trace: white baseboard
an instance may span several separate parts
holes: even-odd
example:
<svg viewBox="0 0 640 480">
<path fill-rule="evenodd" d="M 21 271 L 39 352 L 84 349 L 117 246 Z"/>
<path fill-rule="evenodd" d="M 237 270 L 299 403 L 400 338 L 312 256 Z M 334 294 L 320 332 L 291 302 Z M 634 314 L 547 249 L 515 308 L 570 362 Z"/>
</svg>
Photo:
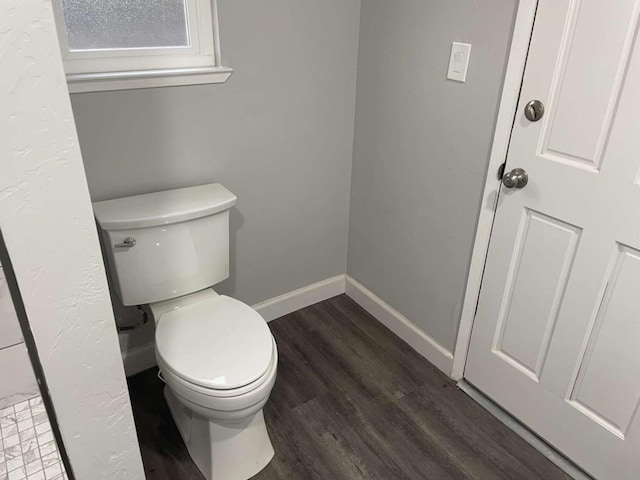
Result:
<svg viewBox="0 0 640 480">
<path fill-rule="evenodd" d="M 420 354 L 449 376 L 450 375 L 453 361 L 453 354 L 446 349 L 397 311 L 387 304 L 373 293 L 354 279 L 345 275 L 339 275 L 256 304 L 252 307 L 261 314 L 266 321 L 270 321 L 314 304 L 345 293 L 369 313 L 393 332 Z M 136 347 L 122 354 L 126 375 L 130 376 L 152 367 L 156 365 L 155 350 L 154 343 Z"/>
<path fill-rule="evenodd" d="M 132 349 L 122 352 L 122 358 L 124 365 L 126 377 L 128 377 L 153 367 L 156 366 L 155 347 L 155 343 L 152 342 L 132 348 Z"/>
<path fill-rule="evenodd" d="M 273 298 L 252 306 L 268 322 L 298 310 L 339 295 L 345 293 L 345 283 L 346 275 L 339 275 Z"/>
<path fill-rule="evenodd" d="M 288 314 L 336 296 L 345 293 L 345 284 L 346 274 L 333 277 L 253 305 L 254 309 L 267 321 L 271 321 Z M 154 342 L 123 352 L 122 356 L 126 374 L 130 376 L 152 367 L 156 365 L 155 350 Z"/>
<path fill-rule="evenodd" d="M 409 320 L 353 278 L 346 276 L 346 294 L 365 310 L 408 344 L 421 355 L 449 376 L 451 372 L 453 361 L 453 354 L 424 332 Z"/>
</svg>

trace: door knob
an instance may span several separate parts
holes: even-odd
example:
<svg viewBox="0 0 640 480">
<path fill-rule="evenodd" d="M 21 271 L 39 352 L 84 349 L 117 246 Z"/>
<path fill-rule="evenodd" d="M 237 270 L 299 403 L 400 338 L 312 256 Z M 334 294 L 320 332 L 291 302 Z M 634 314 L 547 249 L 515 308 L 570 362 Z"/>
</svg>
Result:
<svg viewBox="0 0 640 480">
<path fill-rule="evenodd" d="M 528 181 L 528 174 L 524 169 L 520 168 L 516 168 L 511 171 L 504 174 L 502 180 L 502 182 L 506 188 L 513 189 L 519 189 L 523 188 L 527 185 Z"/>
<path fill-rule="evenodd" d="M 543 117 L 545 109 L 544 110 L 544 105 L 541 101 L 537 100 L 533 100 L 526 104 L 525 109 L 525 114 L 526 118 L 532 122 L 537 122 Z"/>
</svg>

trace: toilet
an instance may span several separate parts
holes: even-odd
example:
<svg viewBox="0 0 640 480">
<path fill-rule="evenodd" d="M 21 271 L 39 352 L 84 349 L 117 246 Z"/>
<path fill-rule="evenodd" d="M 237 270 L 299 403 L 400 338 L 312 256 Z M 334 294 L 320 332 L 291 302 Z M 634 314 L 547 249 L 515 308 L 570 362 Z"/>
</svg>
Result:
<svg viewBox="0 0 640 480">
<path fill-rule="evenodd" d="M 211 287 L 229 277 L 229 209 L 235 205 L 236 197 L 220 184 L 210 184 L 98 202 L 93 205 L 115 291 L 124 305 L 142 305 L 156 324 L 155 345 L 159 374 L 165 383 L 164 396 L 176 425 L 193 461 L 208 480 L 246 480 L 261 471 L 273 457 L 274 451 L 267 432 L 262 410 L 275 383 L 277 367 L 277 345 L 264 319 L 251 307 L 233 298 L 216 293 Z"/>
</svg>

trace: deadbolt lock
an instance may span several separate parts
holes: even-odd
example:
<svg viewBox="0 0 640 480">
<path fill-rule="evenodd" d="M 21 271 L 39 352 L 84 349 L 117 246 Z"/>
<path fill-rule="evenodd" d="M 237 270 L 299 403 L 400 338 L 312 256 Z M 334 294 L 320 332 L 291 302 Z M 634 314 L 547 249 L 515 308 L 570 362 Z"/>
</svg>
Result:
<svg viewBox="0 0 640 480">
<path fill-rule="evenodd" d="M 544 105 L 541 101 L 537 100 L 532 100 L 526 104 L 525 109 L 525 115 L 528 120 L 532 122 L 536 122 L 540 120 L 544 115 L 545 110 Z"/>
</svg>

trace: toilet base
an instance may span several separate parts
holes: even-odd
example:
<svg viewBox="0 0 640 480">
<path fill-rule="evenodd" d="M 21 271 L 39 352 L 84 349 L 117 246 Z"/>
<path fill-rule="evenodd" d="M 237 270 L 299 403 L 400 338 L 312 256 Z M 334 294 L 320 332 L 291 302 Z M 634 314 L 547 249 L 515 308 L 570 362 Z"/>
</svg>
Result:
<svg viewBox="0 0 640 480">
<path fill-rule="evenodd" d="M 274 456 L 274 451 L 267 432 L 262 409 L 253 416 L 239 421 L 229 422 L 215 422 L 199 416 L 180 403 L 171 390 L 165 385 L 164 393 L 169 409 L 192 459 L 207 480 L 247 480 L 261 471 Z"/>
</svg>

